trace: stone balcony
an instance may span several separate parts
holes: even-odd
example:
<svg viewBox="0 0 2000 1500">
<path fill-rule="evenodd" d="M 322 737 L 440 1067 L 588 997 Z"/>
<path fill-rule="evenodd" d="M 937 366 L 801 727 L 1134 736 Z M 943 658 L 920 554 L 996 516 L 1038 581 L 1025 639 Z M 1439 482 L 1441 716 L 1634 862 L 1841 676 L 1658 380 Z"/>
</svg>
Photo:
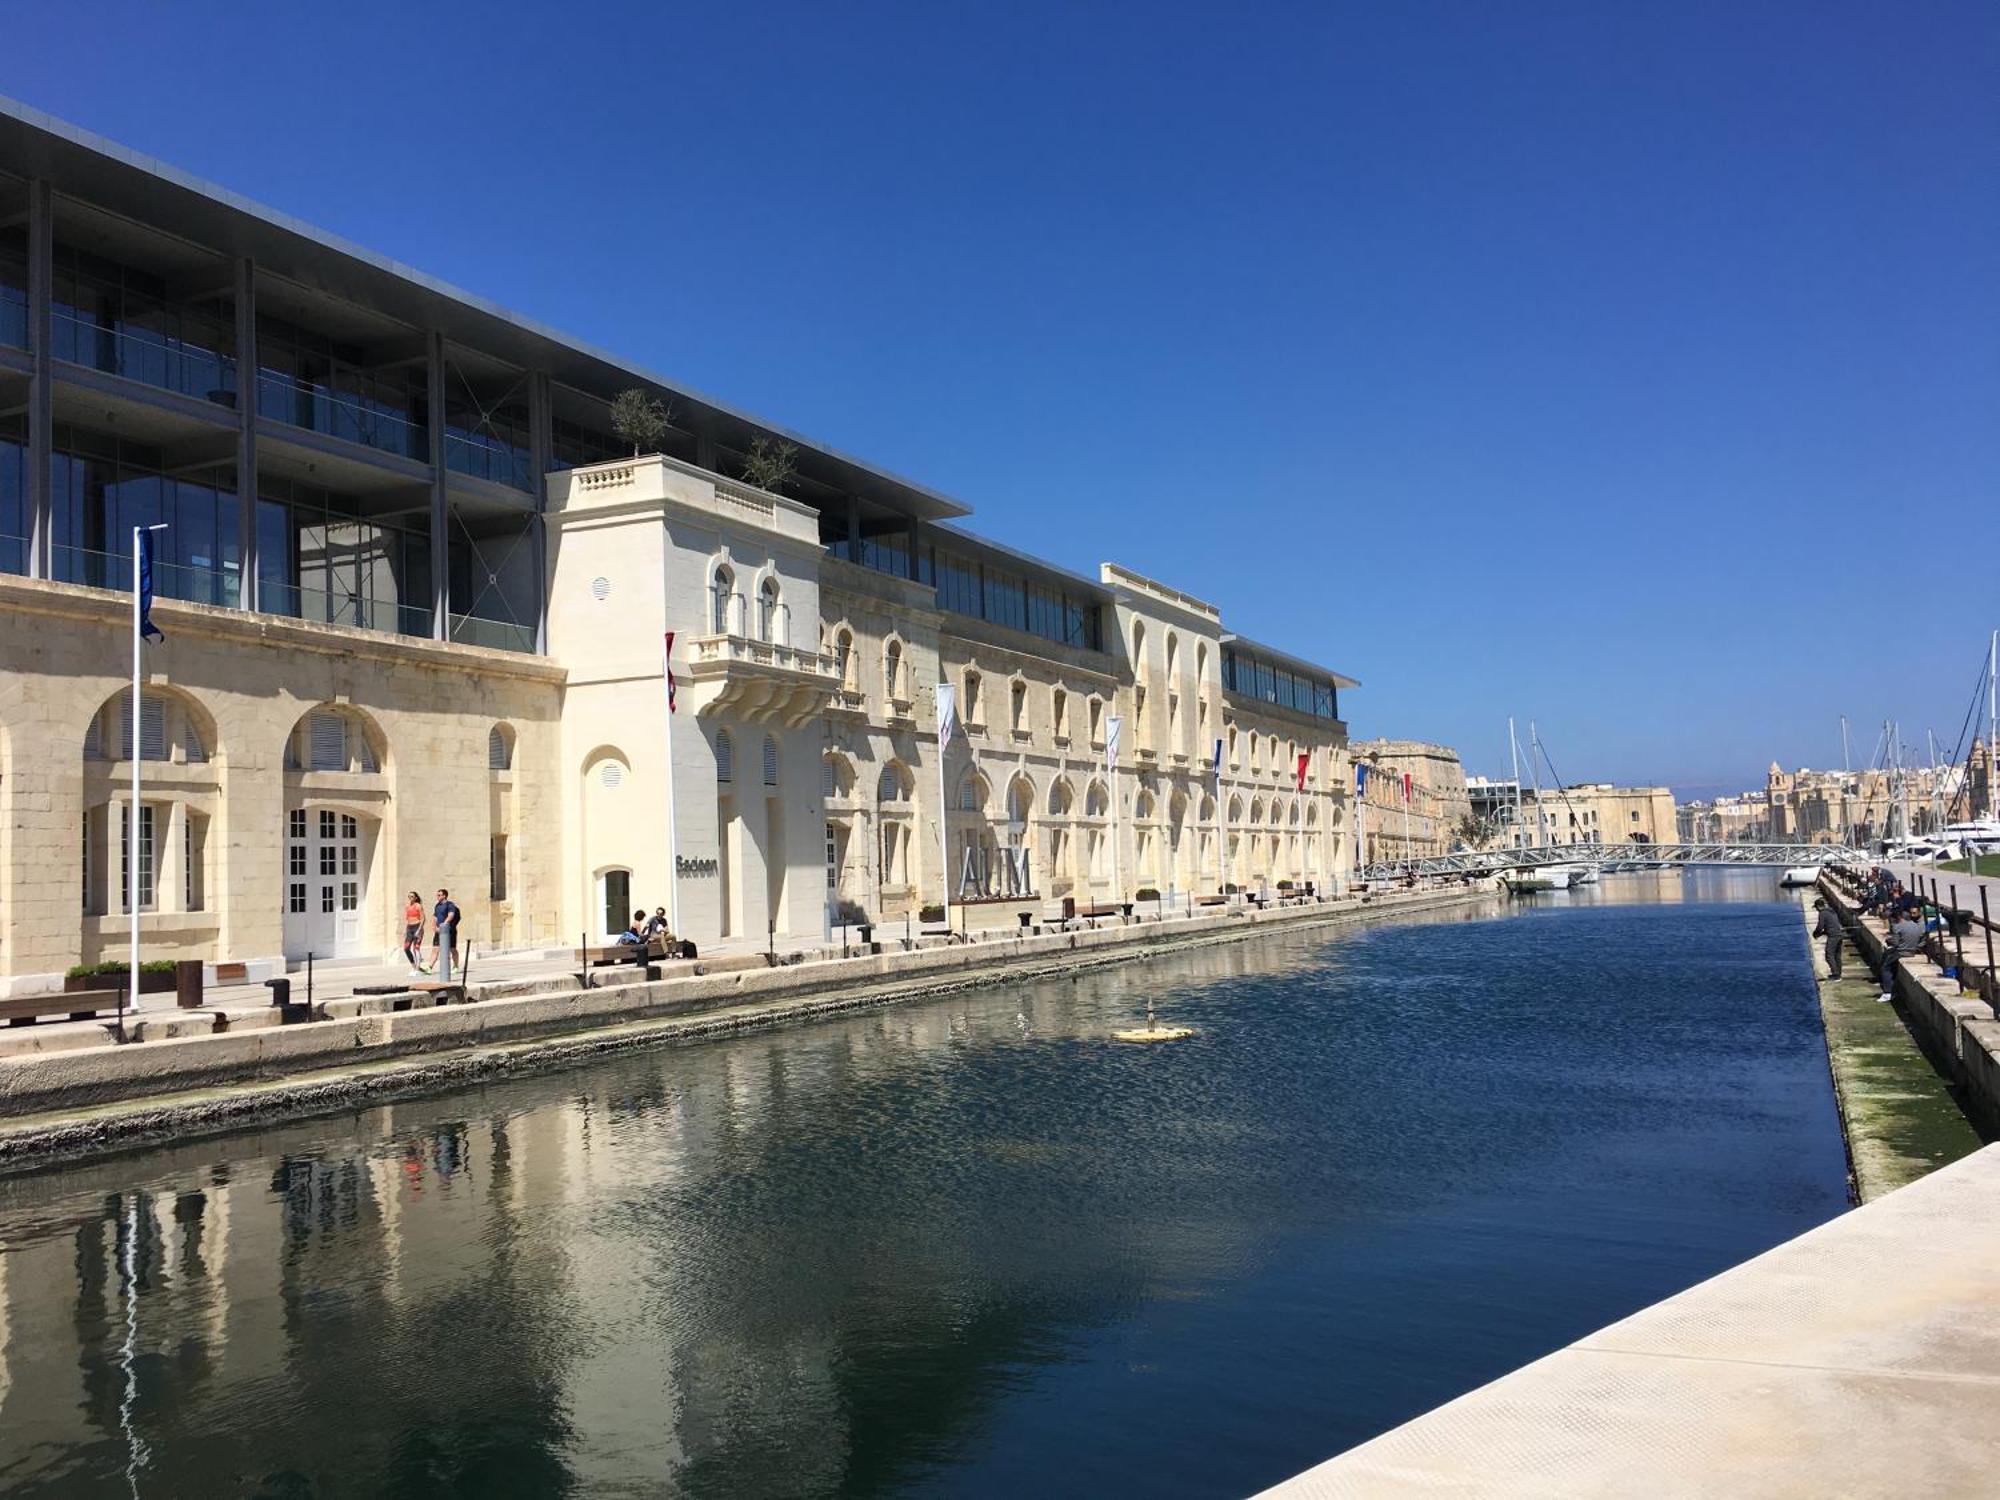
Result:
<svg viewBox="0 0 2000 1500">
<path fill-rule="evenodd" d="M 688 696 L 696 714 L 726 709 L 749 720 L 772 720 L 797 728 L 827 711 L 841 685 L 837 657 L 735 634 L 698 637 L 689 643 Z"/>
</svg>

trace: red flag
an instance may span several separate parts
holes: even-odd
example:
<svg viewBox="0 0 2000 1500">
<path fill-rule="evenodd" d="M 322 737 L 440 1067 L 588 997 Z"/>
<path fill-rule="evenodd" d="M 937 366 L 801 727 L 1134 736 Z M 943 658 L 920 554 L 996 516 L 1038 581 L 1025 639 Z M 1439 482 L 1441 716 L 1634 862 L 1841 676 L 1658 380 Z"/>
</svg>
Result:
<svg viewBox="0 0 2000 1500">
<path fill-rule="evenodd" d="M 1308 772 L 1310 758 L 1308 753 L 1301 753 L 1297 755 L 1296 774 L 1296 791 L 1303 792 Z"/>
<path fill-rule="evenodd" d="M 1403 777 L 1403 787 L 1404 799 L 1407 804 L 1412 800 L 1412 775 L 1406 772 Z"/>
<path fill-rule="evenodd" d="M 663 659 L 667 689 L 667 704 L 670 714 L 677 710 L 677 681 L 671 667 L 671 653 L 675 637 L 675 631 L 665 631 Z"/>
</svg>

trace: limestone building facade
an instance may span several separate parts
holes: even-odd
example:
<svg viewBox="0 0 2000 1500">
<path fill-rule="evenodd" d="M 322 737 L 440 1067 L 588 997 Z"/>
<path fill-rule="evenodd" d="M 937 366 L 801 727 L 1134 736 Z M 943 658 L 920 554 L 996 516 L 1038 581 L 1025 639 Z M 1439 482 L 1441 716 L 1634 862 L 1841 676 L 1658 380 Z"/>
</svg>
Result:
<svg viewBox="0 0 2000 1500">
<path fill-rule="evenodd" d="M 1445 854 L 1459 845 L 1461 826 L 1471 808 L 1464 769 L 1455 749 L 1429 742 L 1383 738 L 1355 742 L 1350 753 L 1363 774 L 1357 778 L 1368 863 L 1394 863 Z"/>
<path fill-rule="evenodd" d="M 973 926 L 1068 900 L 1082 906 L 1347 880 L 1354 858 L 1341 674 L 1228 630 L 1216 605 L 1112 563 L 1087 576 L 998 545 L 956 525 L 967 509 L 936 492 L 780 430 L 47 118 L 1 106 L 0 287 L 0 994 L 55 988 L 67 967 L 123 956 L 128 875 L 137 871 L 145 957 L 281 965 L 392 954 L 407 896 L 449 887 L 478 948 L 601 942 L 640 908 L 676 907 L 677 932 L 705 947 L 808 948 L 842 920 L 917 924 L 948 895 Z M 162 523 L 154 618 L 167 638 L 146 648 L 138 724 L 129 711 L 131 527 Z M 632 457 L 610 430 L 609 399 L 632 387 L 657 393 L 672 414 L 662 452 Z M 778 494 L 744 481 L 748 453 L 770 442 L 796 445 Z M 939 758 L 936 689 L 953 687 L 963 731 Z M 132 756 L 142 780 L 136 849 L 128 835 Z"/>
</svg>

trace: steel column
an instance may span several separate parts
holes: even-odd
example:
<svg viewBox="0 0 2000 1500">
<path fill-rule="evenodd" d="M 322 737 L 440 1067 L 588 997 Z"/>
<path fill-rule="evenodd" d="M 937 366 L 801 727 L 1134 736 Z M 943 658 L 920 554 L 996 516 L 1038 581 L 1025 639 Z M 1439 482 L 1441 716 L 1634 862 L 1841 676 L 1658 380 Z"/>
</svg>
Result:
<svg viewBox="0 0 2000 1500">
<path fill-rule="evenodd" d="M 53 530 L 52 477 L 53 431 L 52 392 L 53 193 L 49 181 L 38 179 L 30 182 L 28 223 L 29 335 L 33 364 L 29 385 L 27 421 L 28 443 L 26 483 L 28 576 L 47 579 L 53 576 Z"/>
<path fill-rule="evenodd" d="M 547 654 L 547 606 L 548 590 L 546 512 L 548 489 L 546 478 L 552 467 L 552 414 L 549 378 L 545 372 L 529 373 L 530 433 L 531 464 L 535 485 L 535 506 L 530 525 L 536 595 L 535 649 L 538 654 Z"/>
<path fill-rule="evenodd" d="M 239 547 L 239 607 L 253 611 L 260 608 L 258 531 L 257 526 L 258 472 L 256 433 L 258 382 L 254 263 L 246 256 L 235 261 L 235 332 L 238 429 L 236 447 Z"/>
<path fill-rule="evenodd" d="M 449 639 L 449 510 L 446 459 L 446 345 L 442 334 L 433 331 L 428 337 L 426 366 L 427 384 L 428 446 L 431 477 L 429 532 L 430 536 L 433 640 Z"/>
</svg>

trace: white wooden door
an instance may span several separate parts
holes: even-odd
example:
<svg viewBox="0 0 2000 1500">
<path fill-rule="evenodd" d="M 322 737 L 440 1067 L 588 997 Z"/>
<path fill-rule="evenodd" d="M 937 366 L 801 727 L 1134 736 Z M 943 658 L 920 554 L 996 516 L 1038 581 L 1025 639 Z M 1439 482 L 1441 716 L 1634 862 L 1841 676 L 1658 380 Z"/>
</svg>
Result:
<svg viewBox="0 0 2000 1500">
<path fill-rule="evenodd" d="M 356 816 L 324 808 L 291 810 L 287 817 L 284 940 L 287 959 L 358 957 L 366 953 L 362 923 L 367 894 L 367 866 L 362 828 Z"/>
</svg>

